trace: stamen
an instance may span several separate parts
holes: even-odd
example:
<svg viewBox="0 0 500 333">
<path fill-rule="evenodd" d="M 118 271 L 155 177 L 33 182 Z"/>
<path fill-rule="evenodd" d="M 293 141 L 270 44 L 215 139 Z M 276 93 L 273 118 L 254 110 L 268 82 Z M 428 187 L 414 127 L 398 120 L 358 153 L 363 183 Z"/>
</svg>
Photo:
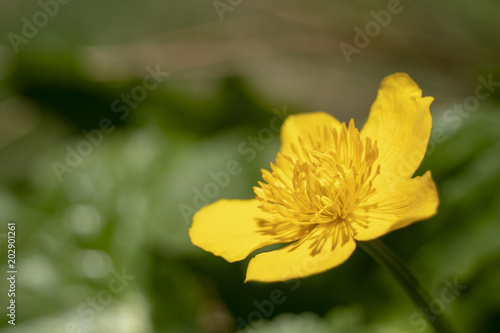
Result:
<svg viewBox="0 0 500 333">
<path fill-rule="evenodd" d="M 356 224 L 366 228 L 368 222 L 362 217 L 354 213 L 357 207 L 367 209 L 365 202 L 374 192 L 373 184 L 374 180 L 380 173 L 380 166 L 377 162 L 378 154 L 377 142 L 372 142 L 369 137 L 362 140 L 359 132 L 351 119 L 348 126 L 343 122 L 339 130 L 326 127 L 318 128 L 316 133 L 310 133 L 306 136 L 299 138 L 298 143 L 291 146 L 292 156 L 279 153 L 274 164 L 271 163 L 271 171 L 262 170 L 262 175 L 264 182 L 259 182 L 259 187 L 254 188 L 256 196 L 261 202 L 261 208 L 272 214 L 274 223 L 285 223 L 314 228 L 315 225 L 324 225 L 330 223 L 342 223 L 342 227 L 349 228 L 349 224 Z M 268 227 L 278 238 L 281 229 Z"/>
</svg>

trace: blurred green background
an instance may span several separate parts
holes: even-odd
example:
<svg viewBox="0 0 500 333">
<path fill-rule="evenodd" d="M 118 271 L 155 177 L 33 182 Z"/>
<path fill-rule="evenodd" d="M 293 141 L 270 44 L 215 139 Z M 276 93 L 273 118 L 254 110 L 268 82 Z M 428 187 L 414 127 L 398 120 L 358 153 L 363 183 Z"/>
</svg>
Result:
<svg viewBox="0 0 500 333">
<path fill-rule="evenodd" d="M 441 203 L 438 216 L 385 236 L 383 240 L 404 259 L 435 298 L 430 311 L 445 312 L 458 332 L 498 332 L 500 328 L 500 100 L 500 3 L 493 1 L 400 1 L 397 12 L 374 24 L 395 1 L 199 1 L 95 1 L 1 1 L 0 6 L 0 239 L 2 276 L 6 276 L 7 221 L 17 221 L 17 325 L 11 326 L 2 312 L 0 331 L 16 333 L 45 332 L 233 332 L 252 321 L 246 332 L 398 332 L 433 332 L 393 278 L 360 249 L 337 269 L 302 280 L 275 284 L 243 283 L 247 261 L 232 264 L 192 246 L 187 233 L 191 214 L 204 203 L 223 198 L 252 198 L 252 189 L 279 149 L 279 135 L 266 136 L 276 114 L 324 110 L 347 122 L 352 117 L 361 128 L 382 78 L 396 71 L 407 72 L 434 101 L 431 110 L 434 118 L 433 135 L 419 175 L 430 168 L 439 188 Z M 229 161 L 237 161 L 242 171 L 206 199 L 199 195 L 212 180 L 211 173 L 225 170 Z M 0 281 L 1 308 L 7 307 L 7 279 Z M 442 299 L 450 284 L 457 284 L 453 301 Z M 357 48 L 347 60 L 340 46 L 343 42 Z M 356 37 L 356 27 L 363 30 L 368 26 L 372 37 Z M 277 290 L 283 296 L 277 305 L 270 295 Z M 143 79 L 155 71 L 161 72 L 155 81 Z M 480 84 L 480 92 L 488 97 L 475 99 Z M 494 82 L 485 86 L 480 77 Z"/>
</svg>

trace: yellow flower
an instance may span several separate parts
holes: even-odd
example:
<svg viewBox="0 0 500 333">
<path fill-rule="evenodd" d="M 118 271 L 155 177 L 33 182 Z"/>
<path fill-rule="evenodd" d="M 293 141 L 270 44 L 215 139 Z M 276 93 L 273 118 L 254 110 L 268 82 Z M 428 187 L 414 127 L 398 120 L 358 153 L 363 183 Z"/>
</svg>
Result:
<svg viewBox="0 0 500 333">
<path fill-rule="evenodd" d="M 270 244 L 291 243 L 279 249 L 259 254 L 250 261 L 245 281 L 272 282 L 304 277 L 325 271 L 341 264 L 353 253 L 357 241 L 372 240 L 417 221 L 431 217 L 436 213 L 439 202 L 436 187 L 429 171 L 419 177 L 411 178 L 424 157 L 431 131 L 432 121 L 429 107 L 434 98 L 423 97 L 420 88 L 406 73 L 396 73 L 383 79 L 366 123 L 361 132 L 357 130 L 352 119 L 348 126 L 328 114 L 319 112 L 290 116 L 284 122 L 281 133 L 281 148 L 270 171 L 262 170 L 263 180 L 255 190 L 256 198 L 251 200 L 220 200 L 204 207 L 194 215 L 189 234 L 194 244 L 231 262 L 242 260 L 257 249 Z"/>
</svg>

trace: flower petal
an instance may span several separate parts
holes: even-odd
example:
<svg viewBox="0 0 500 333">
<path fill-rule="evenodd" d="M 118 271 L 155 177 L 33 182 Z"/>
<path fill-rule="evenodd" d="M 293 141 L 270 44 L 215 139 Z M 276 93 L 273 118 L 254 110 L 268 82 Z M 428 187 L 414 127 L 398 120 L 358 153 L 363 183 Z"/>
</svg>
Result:
<svg viewBox="0 0 500 333">
<path fill-rule="evenodd" d="M 431 132 L 432 120 L 429 107 L 434 97 L 422 97 L 422 91 L 414 81 L 406 73 L 396 73 L 383 79 L 378 92 L 377 98 L 371 108 L 368 119 L 361 132 L 362 137 L 370 137 L 372 141 L 376 140 L 379 151 L 379 159 L 381 166 L 381 176 L 379 180 L 384 179 L 389 182 L 398 176 L 405 177 L 411 177 L 419 166 L 425 154 Z"/>
<path fill-rule="evenodd" d="M 328 270 L 343 263 L 351 255 L 355 248 L 355 242 L 350 233 L 349 229 L 343 224 L 319 224 L 305 237 L 297 242 L 275 251 L 259 254 L 250 261 L 248 268 L 245 282 L 250 281 L 272 282 L 281 281 L 308 276 Z"/>
<path fill-rule="evenodd" d="M 429 171 L 420 177 L 402 179 L 388 186 L 381 191 L 375 193 L 354 212 L 353 219 L 350 224 L 355 239 L 361 241 L 368 241 L 379 237 L 392 231 L 406 226 L 414 222 L 428 218 L 436 214 L 439 201 L 436 186 Z"/>
<path fill-rule="evenodd" d="M 299 136 L 303 139 L 306 144 L 308 140 L 306 140 L 310 134 L 314 137 L 317 137 L 321 130 L 326 127 L 333 128 L 340 128 L 341 124 L 338 120 L 329 114 L 324 112 L 315 112 L 311 113 L 292 115 L 286 118 L 281 130 L 281 147 L 280 152 L 286 155 L 294 157 L 296 159 L 303 160 L 303 157 L 296 155 L 292 149 L 292 145 L 300 148 Z"/>
<path fill-rule="evenodd" d="M 264 246 L 277 243 L 290 242 L 298 239 L 303 236 L 306 231 L 303 226 L 299 226 L 286 222 L 269 223 L 270 216 L 259 208 L 260 200 L 220 200 L 204 207 L 193 216 L 193 223 L 189 231 L 190 238 L 193 244 L 209 252 L 222 257 L 230 262 L 242 260 L 255 250 Z"/>
</svg>

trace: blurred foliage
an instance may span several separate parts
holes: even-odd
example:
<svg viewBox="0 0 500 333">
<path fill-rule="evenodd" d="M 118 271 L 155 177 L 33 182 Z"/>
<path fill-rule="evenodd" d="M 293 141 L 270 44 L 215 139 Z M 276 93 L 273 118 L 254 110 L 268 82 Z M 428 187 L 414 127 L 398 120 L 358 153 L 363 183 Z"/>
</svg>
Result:
<svg viewBox="0 0 500 333">
<path fill-rule="evenodd" d="M 152 329 L 156 332 L 184 332 L 232 330 L 268 300 L 273 289 L 281 290 L 287 300 L 282 304 L 274 304 L 268 319 L 277 316 L 276 320 L 251 327 L 257 331 L 291 331 L 288 327 L 294 327 L 297 331 L 322 332 L 335 328 L 335 332 L 388 332 L 392 330 L 413 330 L 407 319 L 413 312 L 413 306 L 392 279 L 359 250 L 345 264 L 334 270 L 299 281 L 267 285 L 243 284 L 246 261 L 240 264 L 230 264 L 191 245 L 187 235 L 188 224 L 178 207 L 182 203 L 193 206 L 194 188 L 203 191 L 203 186 L 212 181 L 209 172 L 224 170 L 228 160 L 237 160 L 242 167 L 242 174 L 231 178 L 229 187 L 222 188 L 216 198 L 248 198 L 252 196 L 252 186 L 259 178 L 259 167 L 266 167 L 278 149 L 277 137 L 250 163 L 238 151 L 238 145 L 260 131 L 257 125 L 241 127 L 236 120 L 234 129 L 215 132 L 208 137 L 199 138 L 184 134 L 169 135 L 155 120 L 154 112 L 146 110 L 134 118 L 138 125 L 120 129 L 104 138 L 73 172 L 63 174 L 63 182 L 59 182 L 51 165 L 55 161 L 65 161 L 66 146 L 75 147 L 85 138 L 75 135 L 45 147 L 22 170 L 23 175 L 4 180 L 0 200 L 2 220 L 18 220 L 19 271 L 19 324 L 11 332 L 35 332 L 61 330 L 68 321 L 80 319 L 85 332 L 144 332 Z M 500 273 L 499 257 L 500 171 L 498 105 L 480 107 L 457 131 L 450 128 L 436 113 L 434 126 L 446 129 L 447 139 L 430 150 L 421 168 L 433 170 L 442 200 L 439 213 L 435 218 L 385 236 L 386 241 L 407 260 L 426 286 L 432 286 L 437 298 L 445 280 L 457 280 L 468 288 L 445 310 L 462 331 L 488 332 L 497 325 L 500 305 L 496 283 Z M 128 287 L 90 321 L 77 307 L 108 287 L 112 268 L 119 271 L 123 268 L 135 277 Z M 12 145 L 16 151 L 30 145 L 54 125 L 49 124 Z M 127 329 L 106 326 L 106 322 L 119 320 L 120 316 L 129 316 L 132 323 Z M 278 314 L 316 312 L 298 316 Z M 9 160 L 9 152 L 4 149 L 2 159 Z"/>
<path fill-rule="evenodd" d="M 202 204 L 222 198 L 251 198 L 262 168 L 268 168 L 280 146 L 277 132 L 265 139 L 263 129 L 271 129 L 277 113 L 311 110 L 323 107 L 343 120 L 353 117 L 358 125 L 363 123 L 381 77 L 397 70 L 409 72 L 422 87 L 425 95 L 435 96 L 433 133 L 426 157 L 417 175 L 431 169 L 439 189 L 441 203 L 438 216 L 387 235 L 384 239 L 407 263 L 438 300 L 451 280 L 464 287 L 459 296 L 444 308 L 458 332 L 497 332 L 500 327 L 500 191 L 500 89 L 461 119 L 458 127 L 445 116 L 456 102 L 473 93 L 480 73 L 500 80 L 498 32 L 498 3 L 482 1 L 483 6 L 470 2 L 414 2 L 348 66 L 335 44 L 353 39 L 352 27 L 370 21 L 369 11 L 383 9 L 388 2 L 321 2 L 307 5 L 297 1 L 273 4 L 244 2 L 220 22 L 211 2 L 149 1 L 147 6 L 136 1 L 103 3 L 73 1 L 18 53 L 12 56 L 6 41 L 0 47 L 0 215 L 2 229 L 7 221 L 17 220 L 18 316 L 15 328 L 0 320 L 0 331 L 17 333 L 44 332 L 231 332 L 249 323 L 246 332 L 389 332 L 430 332 L 403 291 L 385 271 L 359 249 L 343 266 L 306 279 L 274 284 L 243 283 L 247 261 L 232 264 L 192 246 L 188 238 L 190 215 Z M 160 64 L 172 74 L 123 120 L 111 109 L 112 102 L 141 84 L 146 66 Z M 20 17 L 39 10 L 37 2 L 2 2 L 0 32 L 19 31 Z M 216 173 L 227 169 L 229 161 L 235 161 L 241 171 L 213 195 L 199 198 Z M 110 285 L 119 274 L 129 276 L 118 293 Z M 108 117 L 114 126 L 111 133 L 100 132 L 100 122 Z M 54 163 L 67 164 L 68 158 L 75 165 L 56 173 Z M 278 289 L 285 301 L 271 304 L 271 294 Z M 88 152 L 76 159 L 70 152 L 86 148 Z M 5 279 L 0 282 L 3 305 L 7 283 Z M 6 229 L 0 231 L 0 247 L 4 248 Z M 93 133 L 94 145 L 83 131 Z"/>
</svg>

